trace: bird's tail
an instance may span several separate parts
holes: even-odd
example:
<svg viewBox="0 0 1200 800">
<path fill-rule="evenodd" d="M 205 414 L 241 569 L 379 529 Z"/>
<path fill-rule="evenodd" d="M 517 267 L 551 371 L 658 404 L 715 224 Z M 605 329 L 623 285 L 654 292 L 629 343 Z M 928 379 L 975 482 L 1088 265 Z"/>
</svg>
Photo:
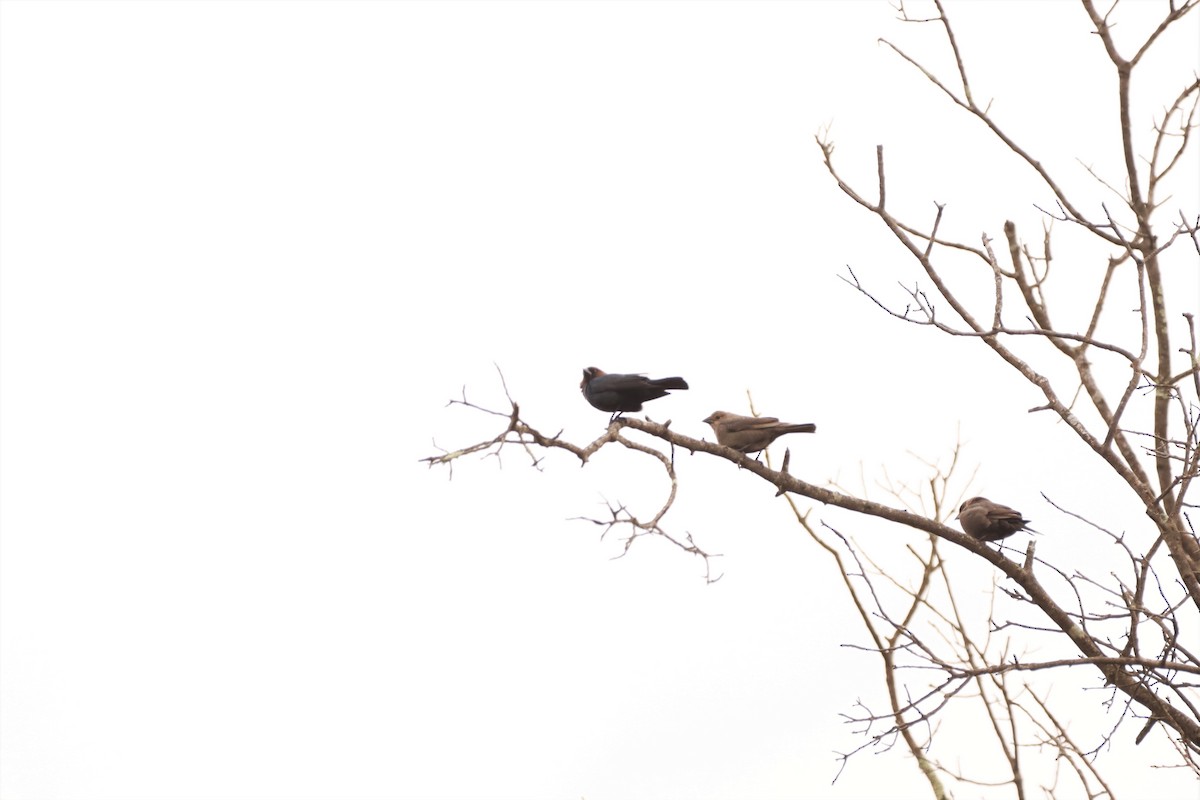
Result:
<svg viewBox="0 0 1200 800">
<path fill-rule="evenodd" d="M 783 431 L 783 433 L 793 433 L 795 432 L 810 433 L 816 432 L 816 424 L 807 423 L 805 424 L 798 424 L 788 425 Z"/>
<path fill-rule="evenodd" d="M 650 384 L 656 387 L 666 389 L 674 389 L 685 390 L 689 389 L 687 382 L 681 377 L 670 377 L 666 378 L 650 380 Z"/>
</svg>

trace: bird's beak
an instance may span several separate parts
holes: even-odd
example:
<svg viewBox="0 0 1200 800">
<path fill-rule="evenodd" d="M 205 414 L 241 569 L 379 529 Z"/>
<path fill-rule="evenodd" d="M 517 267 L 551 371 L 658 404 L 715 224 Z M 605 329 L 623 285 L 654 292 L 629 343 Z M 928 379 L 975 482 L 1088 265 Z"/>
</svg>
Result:
<svg viewBox="0 0 1200 800">
<path fill-rule="evenodd" d="M 701 421 L 710 424 L 711 424 L 713 420 L 714 419 L 710 416 Z"/>
</svg>

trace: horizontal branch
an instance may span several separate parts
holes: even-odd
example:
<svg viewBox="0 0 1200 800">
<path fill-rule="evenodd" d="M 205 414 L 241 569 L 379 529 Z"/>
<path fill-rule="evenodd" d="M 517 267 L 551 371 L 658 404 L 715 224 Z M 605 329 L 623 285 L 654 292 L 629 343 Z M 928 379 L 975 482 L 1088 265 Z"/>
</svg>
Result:
<svg viewBox="0 0 1200 800">
<path fill-rule="evenodd" d="M 509 443 L 524 447 L 538 469 L 540 460 L 532 451 L 532 447 L 555 448 L 571 452 L 585 465 L 593 454 L 614 441 L 629 449 L 649 454 L 668 467 L 674 499 L 673 457 L 622 435 L 627 430 L 639 431 L 690 453 L 704 452 L 730 462 L 774 486 L 779 494 L 799 495 L 818 502 L 889 521 L 942 538 L 991 563 L 1025 591 L 1029 601 L 1036 605 L 1074 644 L 1084 658 L 1074 662 L 1093 664 L 1108 682 L 1178 731 L 1189 745 L 1200 750 L 1200 724 L 1156 694 L 1145 682 L 1144 676 L 1127 668 L 1144 664 L 1106 655 L 1102 648 L 1073 617 L 1056 602 L 1035 575 L 1032 557 L 1021 564 L 981 541 L 930 518 L 808 483 L 784 470 L 777 471 L 739 451 L 726 446 L 678 433 L 669 424 L 629 417 L 614 419 L 601 437 L 582 447 L 554 436 L 546 436 L 520 419 L 518 405 L 510 398 L 511 412 L 506 414 L 481 408 L 464 400 L 459 403 L 508 420 L 505 432 L 486 442 L 421 460 L 431 465 L 450 465 L 461 456 L 486 451 L 490 456 Z M 671 504 L 670 500 L 654 518 L 651 527 L 655 527 Z M 685 547 L 688 551 L 703 555 L 702 551 Z"/>
</svg>

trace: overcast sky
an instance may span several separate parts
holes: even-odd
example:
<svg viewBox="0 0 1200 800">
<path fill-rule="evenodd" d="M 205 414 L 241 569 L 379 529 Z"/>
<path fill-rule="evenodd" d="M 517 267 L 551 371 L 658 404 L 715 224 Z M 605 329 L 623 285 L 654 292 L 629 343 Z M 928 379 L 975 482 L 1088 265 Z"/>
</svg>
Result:
<svg viewBox="0 0 1200 800">
<path fill-rule="evenodd" d="M 887 2 L 6 2 L 0 3 L 1 538 L 0 545 L 0 791 L 7 798 L 734 798 L 921 796 L 927 789 L 909 755 L 859 753 L 834 785 L 838 754 L 864 742 L 843 719 L 860 702 L 884 708 L 877 657 L 845 646 L 867 642 L 833 566 L 767 485 L 718 458 L 678 454 L 681 493 L 665 525 L 717 554 L 721 581 L 706 586 L 699 561 L 648 539 L 620 560 L 621 542 L 572 517 L 601 514 L 608 499 L 651 514 L 665 496 L 663 476 L 626 452 L 604 451 L 587 466 L 554 453 L 537 473 L 518 450 L 430 472 L 418 459 L 496 435 L 503 422 L 445 403 L 458 395 L 506 411 L 497 365 L 529 424 L 584 444 L 602 433 L 607 419 L 578 394 L 581 368 L 684 376 L 692 386 L 646 408 L 687 434 L 712 437 L 702 418 L 717 408 L 746 413 L 748 389 L 760 411 L 820 428 L 792 445 L 792 472 L 893 503 L 876 485 L 883 473 L 916 483 L 962 439 L 962 487 L 1018 507 L 1044 531 L 1037 553 L 1052 563 L 1072 564 L 1089 549 L 1084 527 L 1051 509 L 1041 494 L 1147 536 L 1145 518 L 1061 424 L 1026 411 L 1043 400 L 982 347 L 891 320 L 842 280 L 848 268 L 896 304 L 918 275 L 884 227 L 844 197 L 824 169 L 813 135 L 829 129 L 844 176 L 873 192 L 876 144 L 885 145 L 892 207 L 922 225 L 946 202 L 944 233 L 975 245 L 1010 219 L 1037 242 L 1049 196 L 1029 172 L 877 39 L 885 36 L 939 71 L 951 65 L 938 27 L 900 24 Z M 1081 165 L 1121 184 L 1113 73 L 1078 3 L 949 3 L 978 97 L 1094 210 L 1111 200 Z M 1129 726 L 1098 765 L 1126 797 L 1197 797 L 1190 775 L 1150 767 L 1172 759 L 1161 737 L 1133 752 Z M 1145 67 L 1135 124 L 1144 134 L 1200 63 L 1196 14 Z M 922 543 L 924 536 L 817 507 L 813 515 L 872 545 Z M 1141 41 L 1166 4 L 1124 2 L 1117 12 L 1121 42 Z M 986 610 L 995 574 L 961 552 L 947 553 L 973 601 Z M 1092 747 L 1111 725 L 1094 690 L 1077 710 L 1075 733 Z M 1195 257 L 1183 253 L 1170 277 L 1177 311 L 1197 306 Z M 1062 230 L 1061 268 L 1097 273 L 1106 261 Z M 991 278 L 964 260 L 954 279 L 986 304 Z M 1195 181 L 1179 180 L 1163 219 L 1199 205 Z M 980 774 L 1004 776 L 981 732 Z"/>
</svg>

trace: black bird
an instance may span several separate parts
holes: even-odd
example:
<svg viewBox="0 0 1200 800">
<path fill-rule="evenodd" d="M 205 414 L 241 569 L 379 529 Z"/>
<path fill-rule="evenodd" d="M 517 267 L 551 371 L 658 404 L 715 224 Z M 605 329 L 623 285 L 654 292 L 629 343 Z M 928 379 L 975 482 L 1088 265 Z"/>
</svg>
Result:
<svg viewBox="0 0 1200 800">
<path fill-rule="evenodd" d="M 687 382 L 681 377 L 650 379 L 640 374 L 608 374 L 594 366 L 583 369 L 583 379 L 580 385 L 581 391 L 590 404 L 601 411 L 611 412 L 613 421 L 623 413 L 640 411 L 645 402 L 668 395 L 670 389 L 685 390 L 689 388 Z"/>
<path fill-rule="evenodd" d="M 747 454 L 761 451 L 767 447 L 777 438 L 785 434 L 798 432 L 811 433 L 816 431 L 816 425 L 811 423 L 799 424 L 782 423 L 775 417 L 752 417 L 739 415 L 724 411 L 715 411 L 703 421 L 711 425 L 715 433 L 718 443 Z"/>
<path fill-rule="evenodd" d="M 981 541 L 994 541 L 1002 539 L 1024 530 L 1036 533 L 1033 529 L 1027 528 L 1029 521 L 1022 517 L 1021 513 L 1007 506 L 993 502 L 983 497 L 973 497 L 962 503 L 957 517 L 964 532 Z"/>
</svg>

